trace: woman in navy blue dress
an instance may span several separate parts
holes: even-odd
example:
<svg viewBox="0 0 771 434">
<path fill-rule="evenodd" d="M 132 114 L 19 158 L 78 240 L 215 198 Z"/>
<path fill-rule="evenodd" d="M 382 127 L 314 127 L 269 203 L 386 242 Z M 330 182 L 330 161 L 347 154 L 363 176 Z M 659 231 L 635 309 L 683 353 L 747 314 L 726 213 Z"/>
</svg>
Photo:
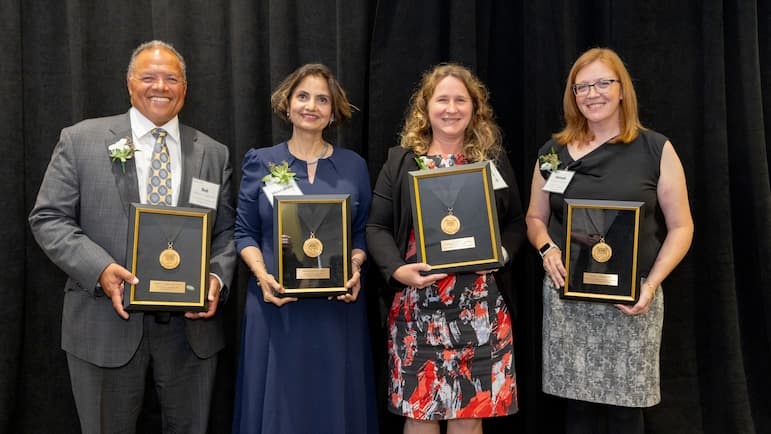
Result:
<svg viewBox="0 0 771 434">
<path fill-rule="evenodd" d="M 351 118 L 351 106 L 344 91 L 326 66 L 318 64 L 308 64 L 297 69 L 282 82 L 272 95 L 272 109 L 282 119 L 292 123 L 292 134 L 289 140 L 271 147 L 250 150 L 245 156 L 238 203 L 235 234 L 237 249 L 255 277 L 248 284 L 243 324 L 242 345 L 236 391 L 233 432 L 259 434 L 335 433 L 344 434 L 377 433 L 377 423 L 373 370 L 364 292 L 361 288 L 360 269 L 366 260 L 365 225 L 371 200 L 368 170 L 365 161 L 352 151 L 333 146 L 324 140 L 322 133 L 327 127 L 340 124 Z M 351 198 L 352 246 L 351 267 L 354 276 L 346 283 L 351 293 L 331 298 L 306 298 L 278 297 L 283 290 L 274 277 L 273 207 L 266 193 L 271 191 L 271 184 L 286 182 L 288 187 L 295 185 L 304 194 L 349 194 Z M 271 168 L 284 163 L 295 176 L 283 179 L 271 175 Z"/>
</svg>

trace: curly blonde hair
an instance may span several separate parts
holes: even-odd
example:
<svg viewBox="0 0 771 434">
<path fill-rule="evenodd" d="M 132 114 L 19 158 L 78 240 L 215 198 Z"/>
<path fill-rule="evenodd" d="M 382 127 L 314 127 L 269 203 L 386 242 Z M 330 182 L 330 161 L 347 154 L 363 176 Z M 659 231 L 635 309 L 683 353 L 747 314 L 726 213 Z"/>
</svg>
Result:
<svg viewBox="0 0 771 434">
<path fill-rule="evenodd" d="M 578 107 L 572 87 L 575 83 L 575 79 L 579 71 L 595 61 L 599 61 L 612 70 L 618 77 L 623 95 L 620 105 L 621 114 L 620 119 L 620 134 L 609 142 L 615 143 L 619 142 L 628 143 L 634 140 L 644 128 L 639 119 L 637 98 L 631 77 L 623 62 L 615 51 L 608 48 L 592 48 L 581 55 L 574 63 L 569 73 L 566 83 L 563 96 L 563 106 L 565 125 L 564 129 L 552 136 L 558 143 L 565 145 L 572 143 L 586 143 L 594 139 L 594 135 L 589 128 L 587 120 Z"/>
<path fill-rule="evenodd" d="M 484 84 L 467 68 L 458 64 L 450 63 L 445 63 L 436 66 L 424 73 L 419 87 L 411 97 L 407 115 L 400 136 L 400 145 L 404 148 L 412 150 L 416 155 L 426 155 L 432 140 L 432 131 L 428 111 L 428 103 L 440 81 L 449 76 L 455 77 L 464 84 L 472 100 L 473 108 L 470 122 L 466 128 L 462 153 L 471 163 L 496 158 L 502 151 L 502 136 L 500 128 L 495 122 L 492 108 L 489 102 L 489 94 Z"/>
<path fill-rule="evenodd" d="M 338 126 L 351 119 L 352 111 L 357 109 L 349 101 L 346 93 L 328 67 L 322 64 L 314 63 L 309 63 L 301 66 L 294 71 L 281 82 L 272 93 L 271 98 L 271 106 L 275 114 L 281 119 L 286 122 L 290 122 L 287 112 L 292 94 L 301 81 L 309 76 L 313 76 L 321 78 L 327 82 L 332 102 L 332 113 L 334 124 Z"/>
</svg>

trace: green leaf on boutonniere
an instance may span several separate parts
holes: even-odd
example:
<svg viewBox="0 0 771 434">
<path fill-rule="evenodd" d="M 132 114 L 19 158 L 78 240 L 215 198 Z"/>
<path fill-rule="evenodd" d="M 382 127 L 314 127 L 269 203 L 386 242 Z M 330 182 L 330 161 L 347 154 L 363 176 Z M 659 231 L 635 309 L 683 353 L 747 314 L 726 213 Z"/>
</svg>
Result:
<svg viewBox="0 0 771 434">
<path fill-rule="evenodd" d="M 426 156 L 416 156 L 415 160 L 418 166 L 421 170 L 425 170 L 437 168 L 434 160 Z"/>
<path fill-rule="evenodd" d="M 274 163 L 269 163 L 269 174 L 265 175 L 261 180 L 267 184 L 281 184 L 285 185 L 292 181 L 295 177 L 295 173 L 290 171 L 287 162 L 283 161 L 281 164 L 277 165 Z"/>
<path fill-rule="evenodd" d="M 558 168 L 561 163 L 553 147 L 552 146 L 550 153 L 543 155 L 539 156 L 540 170 L 542 171 L 553 172 L 558 169 Z"/>
</svg>

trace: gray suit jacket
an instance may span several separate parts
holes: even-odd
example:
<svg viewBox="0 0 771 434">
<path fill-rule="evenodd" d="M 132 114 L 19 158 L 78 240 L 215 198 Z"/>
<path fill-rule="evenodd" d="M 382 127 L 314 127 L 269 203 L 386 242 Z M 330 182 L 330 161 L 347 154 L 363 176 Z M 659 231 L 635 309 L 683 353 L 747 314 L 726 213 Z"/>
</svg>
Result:
<svg viewBox="0 0 771 434">
<path fill-rule="evenodd" d="M 125 114 L 83 121 L 62 131 L 41 185 L 29 222 L 35 239 L 51 260 L 68 275 L 65 290 L 62 324 L 62 348 L 77 357 L 99 366 L 114 367 L 126 364 L 137 350 L 143 331 L 143 313 L 131 312 L 129 320 L 122 320 L 114 310 L 110 301 L 97 286 L 99 275 L 112 261 L 127 267 L 126 250 L 130 202 L 139 202 L 137 175 L 133 158 L 127 161 L 124 173 L 119 162 L 111 162 L 107 146 L 131 135 L 129 115 Z M 234 212 L 232 200 L 229 152 L 225 146 L 193 128 L 180 125 L 183 166 L 178 206 L 189 206 L 190 185 L 193 177 L 219 184 L 220 188 L 212 238 L 210 271 L 221 277 L 224 285 L 222 299 L 226 297 L 235 268 L 236 254 L 233 239 Z M 193 351 L 201 358 L 210 357 L 223 348 L 225 343 L 220 315 L 208 320 L 186 320 L 186 334 Z"/>
</svg>

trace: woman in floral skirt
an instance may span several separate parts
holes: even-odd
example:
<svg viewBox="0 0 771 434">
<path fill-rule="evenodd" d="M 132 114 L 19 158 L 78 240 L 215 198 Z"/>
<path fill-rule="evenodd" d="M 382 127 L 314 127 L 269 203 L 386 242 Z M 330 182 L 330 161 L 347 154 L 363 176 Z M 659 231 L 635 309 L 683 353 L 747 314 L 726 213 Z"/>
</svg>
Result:
<svg viewBox="0 0 771 434">
<path fill-rule="evenodd" d="M 467 68 L 455 64 L 440 64 L 424 75 L 420 87 L 411 98 L 411 106 L 401 133 L 401 145 L 391 149 L 376 183 L 367 228 L 367 238 L 371 256 L 395 293 L 388 317 L 388 352 L 389 356 L 388 405 L 390 411 L 406 417 L 404 434 L 439 433 L 439 420 L 446 420 L 449 434 L 482 433 L 482 418 L 514 414 L 518 408 L 513 346 L 510 271 L 508 266 L 498 270 L 429 274 L 431 265 L 416 262 L 416 247 L 409 193 L 409 171 L 491 160 L 503 179 L 495 185 L 495 201 L 505 261 L 517 254 L 525 235 L 524 220 L 515 177 L 501 144 L 500 130 L 495 123 L 485 87 Z"/>
</svg>

